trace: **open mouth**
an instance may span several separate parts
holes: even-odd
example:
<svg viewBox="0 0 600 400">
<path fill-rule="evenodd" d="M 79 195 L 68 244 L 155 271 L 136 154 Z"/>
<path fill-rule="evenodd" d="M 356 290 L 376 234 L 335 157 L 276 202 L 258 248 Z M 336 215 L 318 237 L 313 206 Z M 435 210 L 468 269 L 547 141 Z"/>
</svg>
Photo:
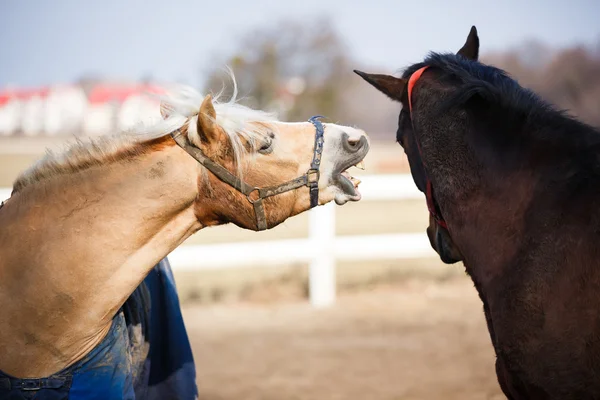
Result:
<svg viewBox="0 0 600 400">
<path fill-rule="evenodd" d="M 345 168 L 341 172 L 334 174 L 334 179 L 338 187 L 348 196 L 346 200 L 355 201 L 359 201 L 361 198 L 361 194 L 358 190 L 358 187 L 361 182 L 358 178 L 351 176 L 347 170 L 353 166 L 363 170 L 365 169 L 364 161 L 361 159 L 358 163 L 350 165 Z M 337 199 L 336 198 L 336 203 L 340 204 Z"/>
</svg>

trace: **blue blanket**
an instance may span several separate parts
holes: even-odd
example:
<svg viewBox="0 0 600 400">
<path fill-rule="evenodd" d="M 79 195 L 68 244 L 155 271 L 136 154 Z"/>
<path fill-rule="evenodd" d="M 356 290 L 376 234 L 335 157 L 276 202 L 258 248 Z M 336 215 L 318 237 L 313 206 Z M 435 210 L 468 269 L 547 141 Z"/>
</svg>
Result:
<svg viewBox="0 0 600 400">
<path fill-rule="evenodd" d="M 72 400 L 154 399 L 190 400 L 197 399 L 196 375 L 192 351 L 183 321 L 174 280 L 169 262 L 166 258 L 154 267 L 139 287 L 135 290 L 115 316 L 110 331 L 100 344 L 81 360 L 52 376 L 36 379 L 19 379 L 0 372 L 0 399 Z"/>
</svg>

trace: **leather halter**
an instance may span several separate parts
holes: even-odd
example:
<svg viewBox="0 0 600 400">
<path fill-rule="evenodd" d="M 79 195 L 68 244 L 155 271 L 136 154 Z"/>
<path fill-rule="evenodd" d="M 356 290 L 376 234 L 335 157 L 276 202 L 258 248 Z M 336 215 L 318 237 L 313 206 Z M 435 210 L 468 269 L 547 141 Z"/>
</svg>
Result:
<svg viewBox="0 0 600 400">
<path fill-rule="evenodd" d="M 322 155 L 324 140 L 324 128 L 321 122 L 317 119 L 322 116 L 314 116 L 307 120 L 314 125 L 316 130 L 313 154 L 313 158 L 309 169 L 304 175 L 279 185 L 260 188 L 252 186 L 241 180 L 225 168 L 204 155 L 200 149 L 190 144 L 186 136 L 182 135 L 181 128 L 175 131 L 170 134 L 177 144 L 218 178 L 246 196 L 247 200 L 253 205 L 257 224 L 257 229 L 260 231 L 268 229 L 267 219 L 263 202 L 265 198 L 283 193 L 304 186 L 309 187 L 310 199 L 310 209 L 318 205 L 318 196 L 319 192 L 318 183 L 320 177 L 320 173 L 319 169 Z"/>
<path fill-rule="evenodd" d="M 434 218 L 437 224 L 448 230 L 448 226 L 438 210 L 435 203 L 432 184 L 426 172 L 426 165 L 422 155 L 421 147 L 415 133 L 415 139 L 424 168 L 426 181 L 426 200 L 428 209 L 430 213 Z M 413 73 L 410 77 L 408 83 L 408 99 L 411 122 L 413 125 L 413 132 L 415 131 L 414 122 L 412 116 L 412 91 L 417 81 L 428 67 L 429 66 L 424 66 Z"/>
</svg>

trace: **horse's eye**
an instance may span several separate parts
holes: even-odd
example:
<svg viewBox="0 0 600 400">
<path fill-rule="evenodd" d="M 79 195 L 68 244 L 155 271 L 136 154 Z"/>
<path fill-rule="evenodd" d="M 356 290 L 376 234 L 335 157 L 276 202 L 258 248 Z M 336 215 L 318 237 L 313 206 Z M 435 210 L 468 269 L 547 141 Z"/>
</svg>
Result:
<svg viewBox="0 0 600 400">
<path fill-rule="evenodd" d="M 270 153 L 272 150 L 274 135 L 271 131 L 268 136 L 266 136 L 264 141 L 258 151 L 261 153 L 266 154 Z"/>
</svg>

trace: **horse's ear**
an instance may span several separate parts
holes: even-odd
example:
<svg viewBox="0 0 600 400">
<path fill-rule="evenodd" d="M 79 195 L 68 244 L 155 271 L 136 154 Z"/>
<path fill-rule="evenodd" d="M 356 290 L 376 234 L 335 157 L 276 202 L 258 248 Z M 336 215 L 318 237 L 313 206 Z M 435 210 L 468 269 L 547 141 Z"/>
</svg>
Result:
<svg viewBox="0 0 600 400">
<path fill-rule="evenodd" d="M 202 136 L 209 142 L 218 141 L 221 137 L 220 131 L 216 122 L 216 112 L 213 105 L 212 101 L 212 97 L 209 93 L 204 99 L 200 107 L 198 115 L 198 123 L 197 125 L 198 133 Z"/>
<path fill-rule="evenodd" d="M 478 60 L 479 52 L 479 40 L 476 27 L 472 26 L 468 36 L 465 43 L 461 49 L 456 54 L 461 55 L 468 59 L 473 60 Z"/>
<path fill-rule="evenodd" d="M 393 100 L 400 101 L 405 90 L 407 82 L 405 79 L 398 78 L 388 75 L 366 73 L 358 70 L 352 70 L 357 74 L 363 78 L 366 81 Z"/>
</svg>

